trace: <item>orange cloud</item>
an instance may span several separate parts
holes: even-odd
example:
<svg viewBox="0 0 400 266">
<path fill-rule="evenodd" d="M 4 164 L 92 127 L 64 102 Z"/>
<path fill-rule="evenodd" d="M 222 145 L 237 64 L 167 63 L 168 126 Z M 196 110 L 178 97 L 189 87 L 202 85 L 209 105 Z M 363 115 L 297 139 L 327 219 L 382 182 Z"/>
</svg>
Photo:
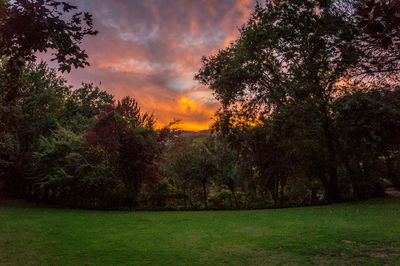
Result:
<svg viewBox="0 0 400 266">
<path fill-rule="evenodd" d="M 181 128 L 187 130 L 200 130 L 207 129 L 211 121 L 212 114 L 218 109 L 219 105 L 213 98 L 210 90 L 201 86 L 192 78 L 201 66 L 201 56 L 207 56 L 224 47 L 237 38 L 239 34 L 237 28 L 247 21 L 256 0 L 169 0 L 155 1 L 129 0 L 109 0 L 89 1 L 69 0 L 80 8 L 93 14 L 95 26 L 99 31 L 99 35 L 85 39 L 82 47 L 87 51 L 91 64 L 88 68 L 72 71 L 67 78 L 74 86 L 78 86 L 82 81 L 87 82 L 102 83 L 101 87 L 106 89 L 118 99 L 128 95 L 137 99 L 143 111 L 152 112 L 158 120 L 159 125 L 163 125 L 175 119 L 181 119 Z"/>
</svg>

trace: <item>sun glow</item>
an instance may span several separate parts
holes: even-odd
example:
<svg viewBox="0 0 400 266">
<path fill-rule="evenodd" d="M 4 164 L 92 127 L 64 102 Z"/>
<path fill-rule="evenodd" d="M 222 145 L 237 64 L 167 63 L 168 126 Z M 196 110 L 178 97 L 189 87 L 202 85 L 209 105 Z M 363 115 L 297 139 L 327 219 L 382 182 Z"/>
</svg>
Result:
<svg viewBox="0 0 400 266">
<path fill-rule="evenodd" d="M 181 97 L 179 101 L 179 107 L 182 112 L 186 113 L 195 111 L 197 109 L 197 105 L 195 101 L 188 99 L 184 97 Z"/>
</svg>

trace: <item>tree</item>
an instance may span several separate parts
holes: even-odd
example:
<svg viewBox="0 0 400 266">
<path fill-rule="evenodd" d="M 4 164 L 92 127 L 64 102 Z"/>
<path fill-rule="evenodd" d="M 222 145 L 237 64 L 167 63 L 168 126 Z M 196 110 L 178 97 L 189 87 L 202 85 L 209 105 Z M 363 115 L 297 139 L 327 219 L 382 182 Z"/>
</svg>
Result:
<svg viewBox="0 0 400 266">
<path fill-rule="evenodd" d="M 59 202 L 63 200 L 65 205 L 71 204 L 77 206 L 77 196 L 83 192 L 79 184 L 86 173 L 87 164 L 85 164 L 84 159 L 80 151 L 84 141 L 84 137 L 76 134 L 64 128 L 60 127 L 50 136 L 46 137 L 42 136 L 39 141 L 38 145 L 34 148 L 34 152 L 32 158 L 32 169 L 33 177 L 29 178 L 29 183 L 28 188 L 34 190 L 28 192 L 28 195 L 47 201 Z"/>
<path fill-rule="evenodd" d="M 240 154 L 238 150 L 232 149 L 227 141 L 223 138 L 218 138 L 214 136 L 210 136 L 206 141 L 205 144 L 213 158 L 214 162 L 215 172 L 214 182 L 219 188 L 223 190 L 226 188 L 229 190 L 229 194 L 230 206 L 232 209 L 232 195 L 234 200 L 236 208 L 239 208 L 239 201 L 237 195 L 237 193 L 240 188 L 241 183 L 242 179 L 240 171 Z"/>
<path fill-rule="evenodd" d="M 193 160 L 191 163 L 192 167 L 191 178 L 200 183 L 203 196 L 204 207 L 208 210 L 208 190 L 207 188 L 209 183 L 216 174 L 215 158 L 211 154 L 206 146 L 200 146 L 195 148 Z"/>
<path fill-rule="evenodd" d="M 63 136 L 75 134 L 77 138 L 82 138 L 87 128 L 94 123 L 101 108 L 112 101 L 111 95 L 89 84 L 84 84 L 82 88 L 74 90 L 66 84 L 66 80 L 58 76 L 56 71 L 48 68 L 45 63 L 35 64 L 30 63 L 22 68 L 21 80 L 25 85 L 21 91 L 21 98 L 13 105 L 1 105 L 0 134 L 0 182 L 4 182 L 5 189 L 11 194 L 22 196 L 32 186 L 32 182 L 37 183 L 39 173 L 36 172 L 37 166 L 33 159 L 33 154 L 41 149 L 44 138 L 50 143 L 55 142 L 57 132 Z M 53 154 L 54 163 L 58 160 L 65 162 L 63 158 L 57 158 L 61 153 L 54 153 L 47 152 L 49 156 Z M 47 174 L 51 175 L 51 168 L 48 164 Z M 81 150 L 79 145 L 70 149 Z M 0 67 L 0 75 L 6 70 Z M 45 171 L 41 171 L 40 176 L 45 175 Z M 68 135 L 63 132 L 73 132 Z M 61 133 L 60 128 L 64 129 Z"/>
<path fill-rule="evenodd" d="M 0 149 L 0 156 L 6 159 L 8 166 L 0 178 L 3 179 L 9 192 L 14 193 L 22 193 L 26 182 L 25 178 L 29 171 L 30 160 L 32 155 L 32 149 L 37 143 L 41 136 L 48 136 L 52 130 L 56 129 L 60 118 L 65 110 L 64 105 L 65 98 L 67 97 L 69 88 L 65 84 L 65 80 L 58 77 L 54 71 L 49 70 L 45 64 L 36 65 L 30 64 L 25 67 L 22 70 L 20 79 L 22 83 L 26 84 L 21 91 L 21 100 L 12 105 L 4 105 L 0 106 L 0 135 L 9 137 L 5 144 L 13 144 L 6 149 Z M 0 75 L 7 71 L 3 68 L 0 68 Z"/>
<path fill-rule="evenodd" d="M 182 194 L 185 207 L 187 203 L 187 199 L 189 199 L 191 206 L 197 208 L 199 204 L 204 206 L 204 208 L 208 208 L 208 196 L 210 191 L 210 187 L 213 183 L 217 183 L 217 175 L 224 173 L 218 172 L 222 167 L 217 167 L 218 161 L 216 155 L 218 151 L 214 141 L 211 137 L 203 137 L 193 140 L 186 139 L 182 136 L 179 141 L 172 143 L 162 156 L 162 174 L 171 178 L 175 185 Z"/>
<path fill-rule="evenodd" d="M 137 205 L 138 195 L 144 182 L 153 183 L 156 176 L 152 171 L 155 168 L 154 161 L 159 152 L 157 142 L 157 135 L 153 128 L 155 122 L 153 116 L 147 113 L 142 114 L 138 105 L 135 99 L 129 97 L 125 97 L 116 104 L 106 106 L 98 118 L 97 122 L 88 130 L 87 139 L 89 145 L 95 146 L 99 146 L 105 150 L 108 154 L 109 161 L 114 165 L 118 177 L 124 184 L 128 192 L 128 206 L 134 207 Z"/>
<path fill-rule="evenodd" d="M 37 52 L 46 52 L 50 49 L 54 55 L 53 59 L 59 63 L 59 70 L 69 72 L 72 66 L 76 68 L 89 65 L 86 52 L 80 48 L 80 44 L 85 35 L 94 35 L 98 33 L 93 28 L 92 16 L 88 12 L 83 12 L 72 13 L 77 7 L 64 2 L 52 0 L 18 0 L 14 1 L 0 1 L 0 51 L 2 63 L 6 66 L 7 71 L 7 75 L 1 77 L 1 89 L 7 92 L 3 99 L 7 102 L 13 102 L 18 97 L 23 84 L 20 80 L 21 71 L 21 67 L 28 62 L 35 62 Z"/>
<path fill-rule="evenodd" d="M 274 114 L 284 114 L 289 106 L 308 105 L 314 119 L 308 124 L 292 120 L 296 128 L 301 128 L 306 131 L 318 132 L 318 138 L 313 141 L 325 147 L 326 153 L 322 153 L 321 163 L 324 170 L 319 178 L 326 180 L 325 187 L 328 200 L 339 200 L 341 197 L 338 186 L 338 167 L 336 142 L 331 114 L 332 103 L 340 88 L 337 84 L 348 75 L 351 69 L 356 67 L 361 53 L 353 41 L 358 32 L 356 26 L 344 18 L 337 9 L 334 1 L 300 1 L 296 0 L 282 1 L 270 0 L 263 5 L 257 4 L 247 24 L 241 28 L 239 38 L 227 48 L 207 58 L 202 59 L 203 65 L 196 76 L 197 80 L 210 87 L 222 105 L 219 113 L 229 121 L 229 117 L 235 117 L 238 121 L 250 118 L 262 120 Z M 294 119 L 290 115 L 287 120 Z"/>
<path fill-rule="evenodd" d="M 341 154 L 341 160 L 348 173 L 348 182 L 356 199 L 361 199 L 383 194 L 383 188 L 381 185 L 381 179 L 389 179 L 397 186 L 399 178 L 397 165 L 400 140 L 400 101 L 399 88 L 375 88 L 374 90 L 366 91 L 357 91 L 340 98 L 335 103 L 335 120 L 337 124 L 337 130 L 342 149 Z"/>
<path fill-rule="evenodd" d="M 86 52 L 79 47 L 85 35 L 94 35 L 98 32 L 93 30 L 92 18 L 90 14 L 81 12 L 73 13 L 76 7 L 67 3 L 53 0 L 18 0 L 14 1 L 0 0 L 0 138 L 6 140 L 1 144 L 8 147 L 0 151 L 0 157 L 5 158 L 8 166 L 6 171 L 1 170 L 2 176 L 16 184 L 23 186 L 25 182 L 13 182 L 19 178 L 23 178 L 32 152 L 31 146 L 37 142 L 39 136 L 47 134 L 56 127 L 59 117 L 65 98 L 69 92 L 64 80 L 56 76 L 55 71 L 48 71 L 45 65 L 33 66 L 37 53 L 51 50 L 54 56 L 53 60 L 58 62 L 60 71 L 68 71 L 73 67 L 83 67 L 88 65 Z M 19 153 L 15 157 L 15 152 Z M 21 190 L 14 187 L 17 191 Z"/>
<path fill-rule="evenodd" d="M 81 87 L 69 92 L 69 95 L 65 101 L 65 108 L 66 110 L 63 114 L 62 120 L 60 122 L 65 126 L 77 133 L 81 133 L 87 130 L 91 126 L 95 123 L 97 117 L 104 108 L 114 102 L 113 96 L 107 92 L 92 84 L 87 84 L 83 83 Z"/>
<path fill-rule="evenodd" d="M 79 135 L 63 127 L 58 127 L 51 135 L 46 137 L 42 136 L 33 150 L 33 155 L 31 161 L 31 175 L 26 190 L 27 197 L 54 203 L 76 207 L 92 207 L 96 208 L 117 207 L 118 201 L 114 201 L 124 193 L 124 187 L 120 180 L 115 176 L 114 169 L 108 159 L 104 150 L 100 148 L 87 145 L 84 135 Z"/>
<path fill-rule="evenodd" d="M 85 35 L 94 35 L 98 32 L 93 29 L 92 16 L 86 12 L 70 13 L 78 8 L 68 3 L 52 0 L 17 0 L 13 1 L 2 1 L 0 7 L 1 12 L 0 29 L 1 36 L 0 41 L 0 52 L 3 56 L 10 57 L 9 64 L 24 64 L 25 61 L 33 62 L 36 58 L 35 52 L 47 52 L 48 49 L 54 49 L 54 58 L 51 60 L 55 60 L 60 64 L 59 71 L 70 71 L 72 65 L 76 68 L 90 65 L 87 61 L 87 54 L 78 46 L 81 42 Z M 70 19 L 66 19 L 70 14 Z"/>
</svg>

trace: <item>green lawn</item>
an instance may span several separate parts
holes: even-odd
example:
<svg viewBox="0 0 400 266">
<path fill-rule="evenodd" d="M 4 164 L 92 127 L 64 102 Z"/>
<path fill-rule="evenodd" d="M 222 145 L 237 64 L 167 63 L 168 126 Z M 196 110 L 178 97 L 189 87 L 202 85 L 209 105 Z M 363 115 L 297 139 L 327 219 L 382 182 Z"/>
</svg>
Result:
<svg viewBox="0 0 400 266">
<path fill-rule="evenodd" d="M 269 210 L 237 211 L 161 212 L 127 212 L 45 208 L 39 208 L 14 202 L 2 202 L 0 208 L 0 264 L 12 265 L 31 264 L 75 264 L 149 264 L 166 265 L 189 264 L 231 264 L 248 265 L 271 264 L 400 264 L 400 198 L 374 200 L 358 203 L 349 203 L 325 206 Z"/>
</svg>

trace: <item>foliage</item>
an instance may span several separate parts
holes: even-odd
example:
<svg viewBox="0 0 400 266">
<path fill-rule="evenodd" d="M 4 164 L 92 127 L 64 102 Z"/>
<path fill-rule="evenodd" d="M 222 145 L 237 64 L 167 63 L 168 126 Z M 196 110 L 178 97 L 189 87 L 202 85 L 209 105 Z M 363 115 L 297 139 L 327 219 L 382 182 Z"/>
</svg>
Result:
<svg viewBox="0 0 400 266">
<path fill-rule="evenodd" d="M 388 49 L 390 46 L 399 45 L 400 21 L 400 2 L 392 0 L 390 1 L 376 0 L 369 0 L 365 1 L 359 1 L 356 7 L 356 13 L 358 17 L 358 26 L 373 40 L 384 49 Z"/>
<path fill-rule="evenodd" d="M 388 17 L 380 13 L 395 12 L 395 3 L 392 10 L 372 0 L 366 3 L 368 10 L 362 5 L 349 6 L 347 1 L 271 1 L 257 4 L 248 22 L 240 30 L 240 37 L 228 47 L 211 56 L 202 58 L 203 64 L 196 77 L 203 84 L 209 86 L 222 106 L 217 114 L 214 128 L 228 139 L 232 146 L 239 148 L 243 159 L 248 162 L 250 172 L 256 169 L 253 175 L 258 186 L 267 188 L 275 202 L 278 202 L 277 192 L 280 187 L 281 201 L 284 201 L 286 180 L 293 186 L 301 181 L 309 186 L 303 197 L 310 194 L 309 200 L 314 203 L 316 192 L 321 191 L 327 201 L 369 197 L 383 192 L 378 183 L 382 180 L 381 169 L 398 150 L 396 139 L 387 135 L 393 127 L 397 127 L 399 106 L 388 100 L 383 101 L 386 87 L 393 83 L 381 77 L 367 85 L 360 77 L 380 72 L 380 60 L 385 64 L 384 72 L 394 74 L 398 71 L 395 66 L 388 63 L 383 54 L 374 52 L 380 49 L 369 40 L 378 34 L 362 28 L 363 20 L 373 8 L 375 22 Z M 341 103 L 354 98 L 350 92 L 360 90 L 358 96 L 369 98 L 370 102 L 358 115 L 347 108 L 337 108 Z M 385 52 L 396 56 L 396 47 L 384 44 Z M 399 28 L 394 24 L 379 21 L 389 27 L 387 34 Z M 347 11 L 357 9 L 359 16 L 353 20 Z M 374 88 L 376 97 L 370 97 L 368 91 Z M 369 173 L 355 172 L 360 166 Z M 367 132 L 368 138 L 355 132 Z M 386 117 L 390 120 L 386 123 L 381 123 Z M 288 188 L 288 193 L 296 190 Z"/>
<path fill-rule="evenodd" d="M 322 105 L 335 91 L 334 85 L 357 61 L 358 52 L 352 41 L 357 30 L 341 17 L 331 12 L 332 5 L 331 1 L 266 1 L 265 6 L 258 4 L 246 25 L 241 28 L 239 38 L 229 47 L 210 57 L 202 57 L 203 65 L 196 77 L 202 83 L 209 86 L 215 93 L 216 97 L 221 103 L 224 111 L 237 111 L 246 118 L 258 114 L 263 115 L 291 101 L 304 101 L 311 97 L 316 98 Z"/>
<path fill-rule="evenodd" d="M 94 87 L 93 84 L 87 84 L 83 83 L 81 88 L 78 88 L 70 92 L 69 96 L 65 102 L 65 107 L 67 111 L 62 119 L 66 122 L 62 123 L 67 127 L 71 129 L 75 132 L 81 133 L 87 129 L 95 122 L 96 118 L 100 113 L 100 110 L 104 109 L 108 105 L 112 104 L 114 101 L 113 96 L 105 91 L 102 90 L 98 87 Z"/>
<path fill-rule="evenodd" d="M 4 187 L 17 187 L 14 176 L 18 173 L 18 166 L 20 166 L 20 162 L 19 158 L 20 150 L 19 142 L 17 140 L 14 135 L 8 133 L 1 130 L 0 135 L 0 191 Z"/>
<path fill-rule="evenodd" d="M 58 61 L 60 72 L 69 71 L 73 65 L 75 68 L 84 67 L 88 65 L 86 52 L 79 47 L 85 35 L 94 35 L 97 33 L 93 28 L 92 16 L 88 13 L 76 12 L 78 13 L 72 13 L 77 7 L 64 2 L 52 0 L 30 0 L 2 1 L 0 5 L 0 43 L 1 65 L 5 70 L 0 77 L 0 103 L 13 106 L 20 97 L 22 92 L 27 84 L 24 83 L 23 72 L 25 66 L 30 63 L 34 63 L 38 53 L 52 51 L 54 56 L 53 61 Z"/>
<path fill-rule="evenodd" d="M 44 63 L 34 63 L 39 52 L 53 51 L 61 72 L 88 65 L 86 52 L 79 47 L 85 35 L 95 35 L 90 13 L 74 12 L 75 6 L 54 0 L 0 1 L 0 156 L 0 188 L 15 196 L 72 206 L 96 208 L 237 208 L 253 208 L 304 205 L 381 196 L 386 185 L 400 186 L 400 90 L 398 84 L 399 59 L 398 50 L 398 5 L 396 1 L 298 0 L 270 0 L 257 4 L 247 23 L 240 28 L 240 37 L 229 46 L 208 57 L 204 57 L 196 79 L 211 89 L 222 106 L 215 116 L 212 133 L 185 137 L 179 129 L 176 120 L 158 130 L 153 114 L 142 112 L 135 98 L 127 97 L 115 101 L 112 95 L 89 83 L 77 88 L 68 87 L 66 80 Z"/>
<path fill-rule="evenodd" d="M 164 174 L 171 177 L 174 181 L 175 185 L 180 189 L 184 199 L 184 205 L 187 206 L 187 198 L 193 206 L 193 199 L 203 202 L 205 208 L 208 208 L 208 187 L 209 183 L 213 177 L 215 168 L 213 157 L 210 154 L 204 145 L 191 145 L 185 142 L 181 142 L 176 144 L 169 149 L 168 153 L 164 155 Z"/>
<path fill-rule="evenodd" d="M 57 198 L 64 201 L 68 201 L 68 199 L 75 199 L 81 192 L 78 185 L 84 174 L 87 165 L 79 150 L 83 143 L 84 139 L 82 136 L 78 136 L 66 129 L 59 127 L 50 137 L 41 137 L 37 146 L 36 150 L 33 155 L 32 162 L 34 176 L 32 179 L 34 185 L 39 185 L 39 188 L 43 188 L 44 200 L 48 201 L 52 198 L 55 199 Z M 57 195 L 67 193 L 71 195 Z"/>
<path fill-rule="evenodd" d="M 394 90 L 372 90 L 368 92 L 355 92 L 337 100 L 335 104 L 337 126 L 342 149 L 342 157 L 343 163 L 347 170 L 349 180 L 351 184 L 356 198 L 365 198 L 381 193 L 380 189 L 381 183 L 384 178 L 390 178 L 397 184 L 399 169 L 395 167 L 397 159 L 396 155 L 399 148 L 400 120 L 399 91 L 396 87 Z"/>
<path fill-rule="evenodd" d="M 33 175 L 30 179 L 31 196 L 35 196 L 47 202 L 55 202 L 70 206 L 111 207 L 110 201 L 118 197 L 116 195 L 124 193 L 121 190 L 121 185 L 113 172 L 113 168 L 108 161 L 105 155 L 105 151 L 97 147 L 89 147 L 85 151 L 85 139 L 83 135 L 77 135 L 71 131 L 60 127 L 51 136 L 41 138 L 32 159 L 33 170 L 32 171 Z"/>
<path fill-rule="evenodd" d="M 360 0 L 355 1 L 354 14 L 350 15 L 350 19 L 355 22 L 361 33 L 357 39 L 358 46 L 362 48 L 364 55 L 362 59 L 360 70 L 356 71 L 355 76 L 360 80 L 367 80 L 369 84 L 373 84 L 378 80 L 387 79 L 398 80 L 400 68 L 400 57 L 398 51 L 400 47 L 400 5 L 399 1 L 393 0 L 388 1 L 380 0 Z"/>
<path fill-rule="evenodd" d="M 108 105 L 105 109 L 99 116 L 95 125 L 88 130 L 87 140 L 89 145 L 97 145 L 103 148 L 108 154 L 108 158 L 116 170 L 118 177 L 125 186 L 131 202 L 130 205 L 135 206 L 137 203 L 138 195 L 142 186 L 146 182 L 152 183 L 155 177 L 153 172 L 154 168 L 154 160 L 158 153 L 158 148 L 156 140 L 156 135 L 153 129 L 154 121 L 153 116 L 147 113 L 141 114 L 137 102 L 132 98 L 126 97 L 114 105 Z"/>
<path fill-rule="evenodd" d="M 16 0 L 14 1 L 2 1 L 0 7 L 1 20 L 0 21 L 0 55 L 10 58 L 9 63 L 21 66 L 25 61 L 34 62 L 36 59 L 36 52 L 45 52 L 50 48 L 54 53 L 54 59 L 60 64 L 59 68 L 62 72 L 71 70 L 71 65 L 76 68 L 90 65 L 87 61 L 87 54 L 79 46 L 82 40 L 85 35 L 94 35 L 97 33 L 93 28 L 92 16 L 86 12 L 71 13 L 78 8 L 66 2 L 62 2 L 53 0 Z"/>
</svg>

